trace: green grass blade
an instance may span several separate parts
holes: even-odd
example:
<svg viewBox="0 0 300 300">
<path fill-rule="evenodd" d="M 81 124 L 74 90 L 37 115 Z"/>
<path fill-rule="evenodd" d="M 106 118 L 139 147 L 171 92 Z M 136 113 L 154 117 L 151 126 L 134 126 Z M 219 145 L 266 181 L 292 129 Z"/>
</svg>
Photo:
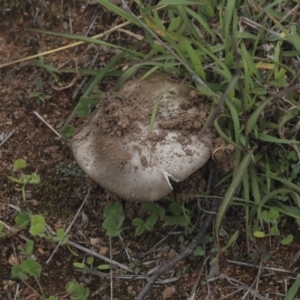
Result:
<svg viewBox="0 0 300 300">
<path fill-rule="evenodd" d="M 190 35 L 196 40 L 200 40 L 199 34 L 198 34 L 193 25 L 186 12 L 185 7 L 186 6 L 179 6 L 178 5 L 177 10 L 179 14 L 182 19 L 183 23 L 184 23 L 188 30 Z"/>
<path fill-rule="evenodd" d="M 139 22 L 129 13 L 120 7 L 113 4 L 111 1 L 107 0 L 97 0 L 98 3 L 108 9 L 108 10 L 113 12 L 127 20 L 132 23 L 136 25 L 140 26 Z"/>
<path fill-rule="evenodd" d="M 243 150 L 243 148 L 232 140 L 232 139 L 227 136 L 220 125 L 219 126 L 218 119 L 222 116 L 220 116 L 216 118 L 214 122 L 214 126 L 217 132 L 224 140 L 233 145 L 238 149 Z M 222 117 L 224 117 L 223 115 Z"/>
<path fill-rule="evenodd" d="M 152 111 L 149 127 L 148 133 L 151 134 L 153 129 L 154 124 L 156 117 L 158 109 L 159 103 L 162 98 L 165 94 L 167 92 L 172 88 L 172 86 L 168 86 L 161 92 L 155 102 L 155 104 Z"/>
<path fill-rule="evenodd" d="M 203 80 L 205 80 L 205 73 L 200 59 L 196 52 L 186 38 L 182 42 L 191 60 L 192 64 L 191 64 L 195 70 L 198 76 Z"/>
<path fill-rule="evenodd" d="M 250 172 L 251 185 L 252 193 L 254 200 L 255 205 L 252 210 L 252 214 L 255 207 L 257 210 L 255 212 L 259 221 L 260 221 L 260 224 L 263 228 L 263 221 L 261 215 L 262 212 L 261 207 L 261 194 L 259 185 L 258 180 L 258 175 L 255 167 L 254 164 L 251 164 L 249 168 Z"/>
<path fill-rule="evenodd" d="M 285 300 L 289 300 L 294 299 L 294 298 L 297 294 L 300 288 L 300 273 L 299 275 L 298 273 L 297 278 L 293 284 L 290 288 L 284 299 Z"/>
<path fill-rule="evenodd" d="M 168 5 L 172 5 L 176 6 L 181 5 L 185 6 L 190 5 L 205 5 L 209 4 L 209 1 L 205 0 L 200 0 L 196 1 L 190 0 L 163 0 L 159 2 L 157 6 Z M 102 0 L 97 0 L 100 1 Z"/>
<path fill-rule="evenodd" d="M 213 30 L 210 27 L 204 18 L 202 18 L 202 16 L 198 14 L 194 11 L 187 7 L 185 9 L 187 13 L 198 21 L 203 28 L 205 33 L 206 31 L 211 37 L 211 38 L 215 39 L 215 34 Z"/>
<path fill-rule="evenodd" d="M 258 134 L 257 138 L 262 141 L 273 143 L 286 144 L 300 144 L 300 141 L 294 140 L 287 140 L 274 137 L 264 133 L 258 133 Z"/>
<path fill-rule="evenodd" d="M 223 37 L 226 41 L 230 41 L 231 39 L 231 28 L 233 15 L 235 8 L 235 0 L 230 0 L 232 1 L 224 1 L 228 3 L 227 4 L 225 8 L 223 23 L 223 27 L 221 28 Z M 225 43 L 229 46 L 227 46 L 228 49 L 232 47 L 231 46 L 230 43 Z M 220 13 L 223 13 L 221 10 Z M 226 52 L 228 52 L 227 50 Z"/>
<path fill-rule="evenodd" d="M 226 191 L 224 198 L 219 207 L 216 219 L 215 230 L 216 235 L 219 240 L 219 231 L 223 217 L 224 217 L 225 213 L 231 202 L 234 195 L 242 180 L 244 175 L 247 171 L 249 165 L 251 161 L 252 152 L 247 152 L 244 156 L 243 160 L 241 162 L 240 166 L 239 166 L 235 176 L 234 176 L 230 185 Z"/>
<path fill-rule="evenodd" d="M 261 114 L 262 114 L 264 110 L 268 104 L 276 99 L 277 99 L 288 93 L 293 91 L 299 88 L 300 86 L 300 84 L 295 84 L 297 85 L 293 85 L 286 88 L 273 95 L 261 103 L 251 115 L 248 120 L 246 127 L 246 134 L 249 134 L 257 124 Z"/>
</svg>

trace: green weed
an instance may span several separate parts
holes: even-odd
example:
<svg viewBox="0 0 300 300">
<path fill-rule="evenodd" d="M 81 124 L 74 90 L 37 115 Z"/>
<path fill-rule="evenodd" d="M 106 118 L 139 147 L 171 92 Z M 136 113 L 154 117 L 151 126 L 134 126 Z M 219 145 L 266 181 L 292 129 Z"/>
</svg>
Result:
<svg viewBox="0 0 300 300">
<path fill-rule="evenodd" d="M 25 160 L 23 159 L 17 159 L 14 163 L 13 168 L 13 172 L 16 172 L 20 175 L 17 177 L 7 176 L 11 181 L 20 185 L 21 185 L 22 196 L 24 201 L 26 201 L 26 186 L 29 184 L 38 184 L 40 183 L 40 179 L 39 175 L 34 172 L 30 174 L 25 174 L 20 170 L 26 168 L 27 164 Z"/>
</svg>

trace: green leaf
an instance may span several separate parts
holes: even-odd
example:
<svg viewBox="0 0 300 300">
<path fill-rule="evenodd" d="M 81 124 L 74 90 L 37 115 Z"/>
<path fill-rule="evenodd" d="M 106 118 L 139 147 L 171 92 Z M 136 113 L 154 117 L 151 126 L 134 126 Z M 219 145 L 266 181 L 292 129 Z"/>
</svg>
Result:
<svg viewBox="0 0 300 300">
<path fill-rule="evenodd" d="M 34 173 L 33 172 L 30 176 L 29 183 L 32 184 L 39 184 L 40 182 L 40 176 L 38 174 Z"/>
<path fill-rule="evenodd" d="M 177 225 L 178 223 L 178 217 L 168 216 L 165 217 L 165 222 L 166 224 L 171 226 L 173 225 Z"/>
<path fill-rule="evenodd" d="M 39 97 L 42 95 L 41 92 L 35 91 L 36 92 L 31 92 L 29 96 L 30 97 L 32 98 Z"/>
<path fill-rule="evenodd" d="M 272 208 L 271 208 L 269 212 L 269 218 L 272 220 L 277 220 L 279 218 L 279 214 L 278 210 L 276 210 Z"/>
<path fill-rule="evenodd" d="M 21 254 L 25 256 L 29 256 L 33 253 L 33 249 L 34 243 L 32 240 L 27 240 L 26 243 L 25 248 L 21 245 L 20 245 L 17 247 Z"/>
<path fill-rule="evenodd" d="M 28 277 L 27 273 L 23 271 L 23 269 L 19 266 L 13 266 L 12 271 L 12 277 L 15 278 L 19 278 L 19 279 L 24 281 L 27 280 L 29 276 Z"/>
<path fill-rule="evenodd" d="M 26 161 L 23 159 L 17 159 L 14 163 L 13 167 L 13 171 L 17 171 L 17 170 L 25 168 L 27 165 Z"/>
<path fill-rule="evenodd" d="M 297 278 L 293 284 L 290 288 L 285 297 L 284 300 L 289 300 L 294 299 L 298 292 L 300 288 L 300 276 L 298 273 Z"/>
<path fill-rule="evenodd" d="M 83 263 L 78 262 L 74 262 L 73 265 L 75 267 L 79 269 L 83 269 L 85 266 L 85 264 Z"/>
<path fill-rule="evenodd" d="M 75 132 L 76 131 L 74 126 L 68 125 L 64 127 L 60 132 L 61 136 L 65 139 L 70 138 Z"/>
<path fill-rule="evenodd" d="M 259 238 L 264 238 L 266 236 L 264 232 L 260 231 L 256 231 L 252 234 L 256 237 Z"/>
<path fill-rule="evenodd" d="M 88 288 L 85 288 L 74 280 L 69 282 L 68 282 L 65 287 L 66 291 L 69 293 L 71 293 L 71 299 L 76 300 L 84 300 L 88 298 L 89 294 L 90 293 Z"/>
<path fill-rule="evenodd" d="M 121 232 L 122 231 L 121 228 L 122 223 L 121 223 L 117 220 L 113 218 L 106 218 L 104 222 L 102 224 L 103 228 L 106 229 L 106 234 L 113 237 L 119 235 Z"/>
<path fill-rule="evenodd" d="M 174 31 L 180 26 L 181 22 L 182 21 L 180 17 L 179 16 L 177 17 L 172 18 L 170 24 L 168 28 L 168 31 Z"/>
<path fill-rule="evenodd" d="M 141 219 L 140 218 L 136 218 L 132 220 L 132 225 L 137 226 L 143 226 L 145 222 Z"/>
<path fill-rule="evenodd" d="M 287 245 L 291 243 L 292 243 L 293 239 L 293 235 L 291 234 L 289 234 L 289 235 L 282 239 L 281 242 L 282 245 Z"/>
<path fill-rule="evenodd" d="M 80 99 L 76 107 L 76 113 L 81 117 L 85 117 L 89 115 L 91 110 L 91 106 L 89 102 L 86 98 L 80 98 Z"/>
<path fill-rule="evenodd" d="M 146 225 L 150 226 L 152 229 L 153 227 L 157 221 L 158 219 L 158 215 L 156 213 L 152 213 L 146 220 Z"/>
<path fill-rule="evenodd" d="M 191 221 L 185 217 L 187 216 L 181 216 L 177 217 L 177 224 L 183 227 L 185 227 L 189 225 L 189 221 Z"/>
<path fill-rule="evenodd" d="M 270 229 L 270 234 L 274 236 L 279 236 L 280 234 L 279 230 L 277 226 L 278 225 L 273 225 Z"/>
<path fill-rule="evenodd" d="M 39 277 L 41 273 L 41 267 L 39 263 L 34 260 L 30 258 L 21 263 L 20 266 L 22 269 L 24 271 L 30 275 L 34 277 Z"/>
<path fill-rule="evenodd" d="M 268 223 L 270 220 L 268 211 L 264 210 L 261 215 L 262 218 L 264 222 Z"/>
<path fill-rule="evenodd" d="M 165 214 L 165 210 L 159 205 L 155 203 L 151 202 L 145 202 L 143 203 L 142 204 L 142 209 L 146 212 L 152 212 L 157 214 L 161 220 L 163 219 Z"/>
<path fill-rule="evenodd" d="M 106 205 L 104 212 L 105 219 L 102 225 L 107 231 L 107 235 L 111 236 L 115 236 L 119 234 L 120 234 L 122 225 L 125 218 L 123 208 L 120 202 L 116 202 L 116 203 Z"/>
<path fill-rule="evenodd" d="M 27 213 L 26 215 L 25 213 L 19 212 L 15 218 L 15 221 L 17 225 L 21 227 L 25 227 L 29 225 L 30 223 L 30 218 Z"/>
<path fill-rule="evenodd" d="M 94 257 L 93 256 L 89 256 L 88 258 L 87 256 L 86 262 L 87 264 L 92 265 L 94 262 Z"/>
<path fill-rule="evenodd" d="M 57 237 L 61 238 L 59 239 L 62 240 L 66 238 L 66 236 L 65 231 L 62 229 L 58 229 L 56 233 L 57 233 Z"/>
<path fill-rule="evenodd" d="M 236 230 L 232 236 L 230 238 L 225 247 L 222 248 L 222 252 L 224 252 L 238 239 L 239 234 L 239 230 Z"/>
<path fill-rule="evenodd" d="M 99 265 L 97 268 L 97 269 L 102 270 L 109 270 L 110 269 L 110 265 L 106 264 L 101 264 L 103 265 Z"/>
<path fill-rule="evenodd" d="M 67 244 L 68 240 L 68 237 L 63 229 L 58 229 L 56 232 L 56 237 L 54 237 L 54 241 L 58 241 L 62 243 L 63 244 Z"/>
<path fill-rule="evenodd" d="M 145 222 L 144 229 L 148 231 L 152 231 L 153 229 L 154 228 L 150 225 L 146 223 Z"/>
<path fill-rule="evenodd" d="M 176 216 L 178 216 L 182 214 L 182 208 L 180 204 L 174 202 L 170 204 L 168 208 L 171 213 Z"/>
<path fill-rule="evenodd" d="M 123 207 L 121 203 L 120 202 L 116 202 L 116 203 L 106 205 L 105 209 L 104 210 L 104 216 L 107 217 L 116 217 L 123 216 L 124 214 Z"/>
<path fill-rule="evenodd" d="M 43 216 L 36 214 L 31 217 L 31 225 L 29 231 L 32 235 L 43 235 L 45 230 L 45 218 L 44 220 Z"/>
<path fill-rule="evenodd" d="M 143 226 L 138 226 L 135 231 L 135 236 L 139 236 L 140 235 L 145 231 L 145 227 Z"/>
<path fill-rule="evenodd" d="M 201 246 L 197 246 L 195 250 L 193 251 L 193 255 L 197 257 L 198 256 L 203 256 L 204 255 L 204 251 Z"/>
<path fill-rule="evenodd" d="M 23 180 L 22 179 L 14 178 L 16 177 L 7 176 L 7 178 L 8 178 L 13 182 L 20 184 L 23 184 Z"/>
</svg>

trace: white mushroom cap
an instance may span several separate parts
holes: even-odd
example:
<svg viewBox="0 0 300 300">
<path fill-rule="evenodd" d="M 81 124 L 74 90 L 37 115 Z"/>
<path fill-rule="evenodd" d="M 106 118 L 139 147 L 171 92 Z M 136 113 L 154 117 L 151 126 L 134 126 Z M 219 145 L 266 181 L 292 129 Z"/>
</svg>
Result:
<svg viewBox="0 0 300 300">
<path fill-rule="evenodd" d="M 169 178 L 174 180 L 182 181 L 204 165 L 210 157 L 213 138 L 213 133 L 207 132 L 200 137 L 199 133 L 204 122 L 206 113 L 200 110 L 205 106 L 198 100 L 192 101 L 190 94 L 192 87 L 171 80 L 168 74 L 160 73 L 155 73 L 140 82 L 138 77 L 126 83 L 118 93 L 111 96 L 95 111 L 88 123 L 72 138 L 71 147 L 75 158 L 81 169 L 92 179 L 104 188 L 125 200 L 140 202 L 158 200 L 169 194 L 173 190 Z M 149 134 L 149 125 L 154 106 L 160 95 L 161 97 L 152 132 Z"/>
</svg>

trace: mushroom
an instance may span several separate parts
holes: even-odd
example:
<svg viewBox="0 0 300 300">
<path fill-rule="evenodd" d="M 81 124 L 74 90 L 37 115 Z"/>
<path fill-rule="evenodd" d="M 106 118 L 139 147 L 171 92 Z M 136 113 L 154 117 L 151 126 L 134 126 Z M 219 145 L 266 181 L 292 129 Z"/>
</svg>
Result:
<svg viewBox="0 0 300 300">
<path fill-rule="evenodd" d="M 99 106 L 91 116 L 89 122 L 72 138 L 71 147 L 76 161 L 85 174 L 92 179 L 102 187 L 125 200 L 139 202 L 160 200 L 172 191 L 172 181 L 183 181 L 206 163 L 210 157 L 213 140 L 213 133 L 207 130 L 202 136 L 198 136 L 207 115 L 206 106 L 191 86 L 178 82 L 165 73 L 155 73 L 143 79 L 139 76 L 129 81 L 116 93 L 111 94 Z"/>
</svg>

